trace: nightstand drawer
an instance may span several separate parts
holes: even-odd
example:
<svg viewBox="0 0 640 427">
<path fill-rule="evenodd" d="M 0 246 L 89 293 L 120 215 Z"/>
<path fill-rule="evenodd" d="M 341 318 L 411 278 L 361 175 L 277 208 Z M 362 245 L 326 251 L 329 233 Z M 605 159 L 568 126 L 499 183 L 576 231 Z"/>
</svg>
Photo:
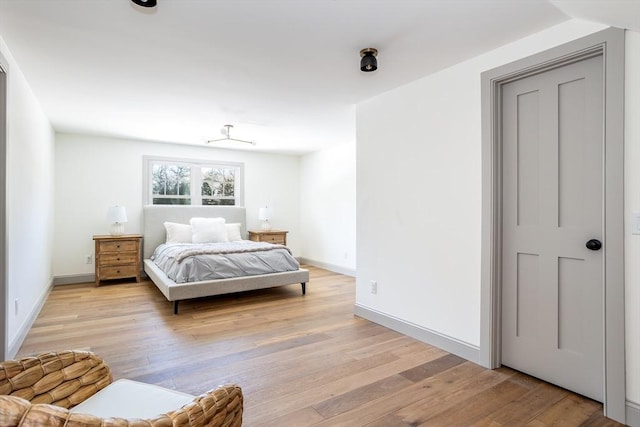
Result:
<svg viewBox="0 0 640 427">
<path fill-rule="evenodd" d="M 276 244 L 284 244 L 284 239 L 282 235 L 265 235 L 267 236 L 263 236 L 261 240 L 265 242 Z"/>
<path fill-rule="evenodd" d="M 130 264 L 137 263 L 138 252 L 124 252 L 122 253 L 104 253 L 100 255 L 99 262 L 101 266 L 108 265 L 126 264 Z"/>
<path fill-rule="evenodd" d="M 138 242 L 134 241 L 108 241 L 100 243 L 100 250 L 102 253 L 107 252 L 118 252 L 129 251 L 133 252 L 137 251 Z"/>
<path fill-rule="evenodd" d="M 253 241 L 260 242 L 265 242 L 274 244 L 287 245 L 287 231 L 281 230 L 257 231 L 249 230 L 249 239 Z"/>
<path fill-rule="evenodd" d="M 111 279 L 131 277 L 135 277 L 139 274 L 137 265 L 123 265 L 119 266 L 100 267 L 100 279 Z"/>
</svg>

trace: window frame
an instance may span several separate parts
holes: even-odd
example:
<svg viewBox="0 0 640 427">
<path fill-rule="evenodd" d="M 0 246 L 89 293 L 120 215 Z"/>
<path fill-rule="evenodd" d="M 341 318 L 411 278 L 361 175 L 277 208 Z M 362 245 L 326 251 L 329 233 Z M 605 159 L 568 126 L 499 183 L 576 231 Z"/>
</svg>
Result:
<svg viewBox="0 0 640 427">
<path fill-rule="evenodd" d="M 185 166 L 190 168 L 190 203 L 182 206 L 192 205 L 197 206 L 210 206 L 202 204 L 203 197 L 201 193 L 202 179 L 202 168 L 226 168 L 230 169 L 235 168 L 236 172 L 234 179 L 234 198 L 235 202 L 234 206 L 244 207 L 244 163 L 213 160 L 190 159 L 184 158 L 152 156 L 143 156 L 143 204 L 152 206 L 154 197 L 153 192 L 153 181 L 152 176 L 154 164 L 164 164 Z M 172 196 L 172 198 L 179 198 L 182 196 Z"/>
</svg>

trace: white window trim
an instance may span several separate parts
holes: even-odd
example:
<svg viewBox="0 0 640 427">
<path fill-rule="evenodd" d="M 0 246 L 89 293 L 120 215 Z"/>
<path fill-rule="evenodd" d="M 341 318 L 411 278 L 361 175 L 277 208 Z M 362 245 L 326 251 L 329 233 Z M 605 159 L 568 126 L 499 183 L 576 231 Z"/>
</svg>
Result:
<svg viewBox="0 0 640 427">
<path fill-rule="evenodd" d="M 143 204 L 148 205 L 153 204 L 153 193 L 151 175 L 151 165 L 156 162 L 177 164 L 191 167 L 191 178 L 190 182 L 191 188 L 191 205 L 201 205 L 201 190 L 199 186 L 201 181 L 200 167 L 233 167 L 238 169 L 238 173 L 236 177 L 236 185 L 234 191 L 236 194 L 236 206 L 244 206 L 244 163 L 223 161 L 196 159 L 190 159 L 169 157 L 149 156 L 143 156 Z"/>
</svg>

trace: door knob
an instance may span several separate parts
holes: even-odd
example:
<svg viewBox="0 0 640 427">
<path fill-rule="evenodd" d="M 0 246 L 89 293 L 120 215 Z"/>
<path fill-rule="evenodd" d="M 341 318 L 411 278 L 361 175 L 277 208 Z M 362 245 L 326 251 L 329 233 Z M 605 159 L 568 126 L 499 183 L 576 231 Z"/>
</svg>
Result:
<svg viewBox="0 0 640 427">
<path fill-rule="evenodd" d="M 601 249 L 602 245 L 601 241 L 600 241 L 596 239 L 592 239 L 586 242 L 586 247 L 591 250 L 597 251 L 597 250 Z"/>
</svg>

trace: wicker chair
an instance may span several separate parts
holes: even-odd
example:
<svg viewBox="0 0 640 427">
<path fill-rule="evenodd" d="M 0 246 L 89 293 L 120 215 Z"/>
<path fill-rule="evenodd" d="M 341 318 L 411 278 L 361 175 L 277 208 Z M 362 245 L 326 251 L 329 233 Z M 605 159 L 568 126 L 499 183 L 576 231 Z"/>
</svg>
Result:
<svg viewBox="0 0 640 427">
<path fill-rule="evenodd" d="M 91 415 L 72 412 L 69 409 L 77 405 L 113 382 L 110 369 L 100 357 L 88 351 L 65 351 L 56 353 L 47 353 L 18 360 L 7 361 L 0 364 L 0 426 L 39 427 L 87 426 L 114 427 L 177 427 L 240 426 L 242 422 L 243 398 L 240 387 L 232 385 L 222 386 L 194 398 L 193 401 L 174 411 L 149 419 L 102 418 Z"/>
</svg>

